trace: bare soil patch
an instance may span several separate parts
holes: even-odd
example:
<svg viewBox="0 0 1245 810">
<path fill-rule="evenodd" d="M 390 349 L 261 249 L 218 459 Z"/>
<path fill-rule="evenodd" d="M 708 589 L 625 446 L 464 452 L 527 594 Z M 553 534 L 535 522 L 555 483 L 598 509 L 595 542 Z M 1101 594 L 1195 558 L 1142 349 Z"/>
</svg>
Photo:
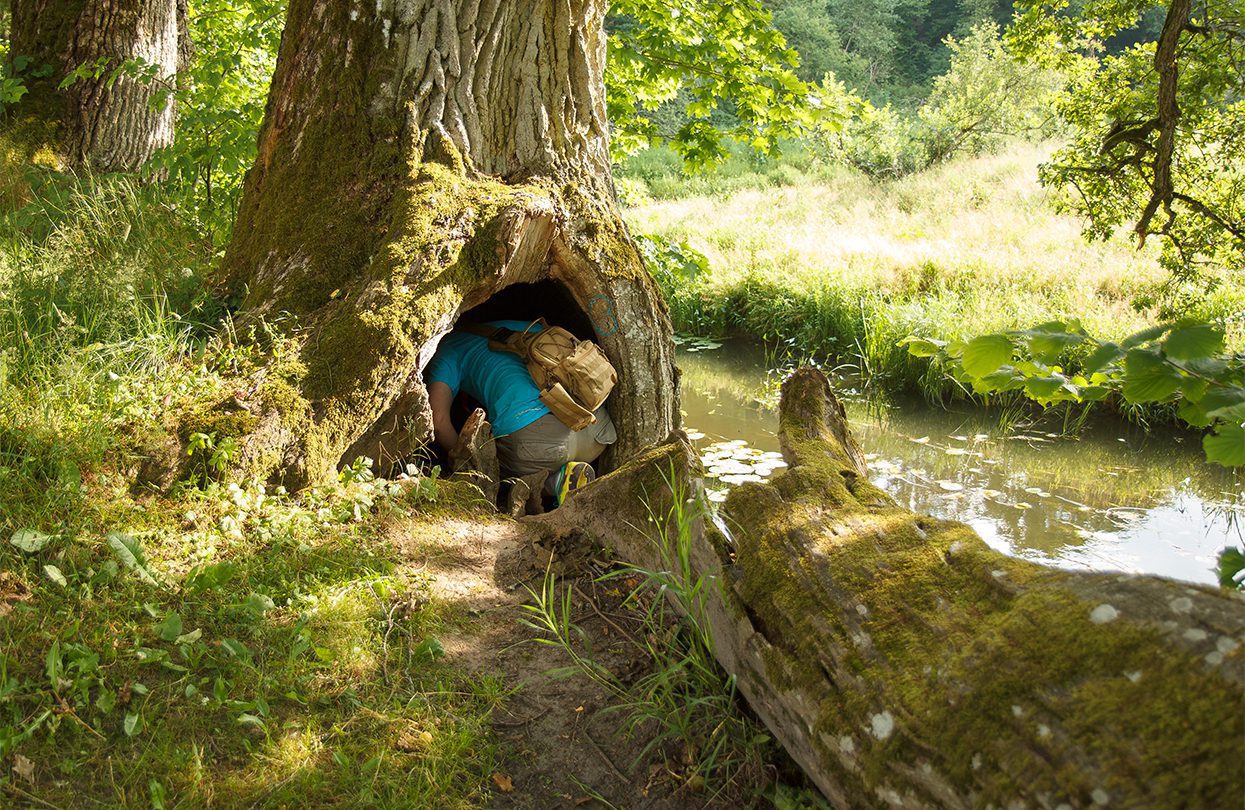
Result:
<svg viewBox="0 0 1245 810">
<path fill-rule="evenodd" d="M 493 729 L 509 751 L 503 767 L 496 775 L 493 806 L 503 808 L 676 808 L 709 806 L 709 797 L 691 791 L 666 763 L 671 752 L 652 751 L 640 757 L 647 741 L 623 735 L 623 713 L 600 711 L 612 701 L 607 690 L 581 675 L 557 678 L 549 671 L 569 665 L 562 649 L 534 642 L 541 633 L 522 624 L 523 604 L 532 601 L 525 584 L 538 590 L 553 550 L 541 547 L 536 531 L 518 521 L 485 516 L 435 518 L 419 526 L 419 537 L 399 534 L 393 540 L 408 553 L 411 563 L 433 577 L 433 596 L 463 610 L 463 632 L 442 637 L 447 661 L 468 672 L 500 676 L 513 690 L 494 718 Z M 588 576 L 568 576 L 576 590 L 572 605 L 574 621 L 583 629 L 596 658 L 623 678 L 644 671 L 647 664 L 626 637 L 634 620 L 616 611 L 621 594 L 608 594 Z M 600 571 L 611 561 L 594 558 L 593 549 L 558 549 L 554 570 Z M 599 607 L 613 602 L 614 610 Z M 596 587 L 596 600 L 588 598 Z"/>
</svg>

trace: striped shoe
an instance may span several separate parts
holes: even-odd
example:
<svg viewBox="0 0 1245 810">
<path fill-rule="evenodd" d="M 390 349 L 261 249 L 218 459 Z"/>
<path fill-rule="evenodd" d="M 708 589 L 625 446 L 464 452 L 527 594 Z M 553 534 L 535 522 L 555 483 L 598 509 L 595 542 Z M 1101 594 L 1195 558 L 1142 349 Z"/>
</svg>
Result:
<svg viewBox="0 0 1245 810">
<path fill-rule="evenodd" d="M 570 493 L 595 479 L 595 473 L 590 464 L 583 462 L 568 462 L 559 470 L 555 481 L 554 490 L 558 505 L 563 504 Z"/>
</svg>

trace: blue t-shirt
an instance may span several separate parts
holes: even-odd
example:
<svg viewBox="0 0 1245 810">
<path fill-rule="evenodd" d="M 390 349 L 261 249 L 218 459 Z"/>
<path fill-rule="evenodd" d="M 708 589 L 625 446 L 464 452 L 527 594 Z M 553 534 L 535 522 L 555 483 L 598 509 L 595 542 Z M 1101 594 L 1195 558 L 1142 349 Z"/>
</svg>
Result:
<svg viewBox="0 0 1245 810">
<path fill-rule="evenodd" d="M 463 390 L 483 406 L 492 425 L 493 435 L 498 437 L 512 434 L 551 412 L 539 399 L 539 391 L 521 358 L 513 353 L 490 350 L 485 337 L 455 330 L 442 339 L 434 356 L 425 370 L 426 383 L 439 382 L 446 384 L 455 396 Z M 510 320 L 489 321 L 491 325 L 522 332 L 531 322 Z M 531 327 L 538 332 L 542 327 L 538 324 Z"/>
</svg>

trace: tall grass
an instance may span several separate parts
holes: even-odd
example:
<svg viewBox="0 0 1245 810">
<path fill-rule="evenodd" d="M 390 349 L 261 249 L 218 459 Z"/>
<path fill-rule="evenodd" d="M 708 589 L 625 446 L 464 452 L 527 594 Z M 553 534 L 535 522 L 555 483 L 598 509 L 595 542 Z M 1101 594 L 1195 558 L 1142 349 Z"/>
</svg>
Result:
<svg viewBox="0 0 1245 810">
<path fill-rule="evenodd" d="M 707 256 L 708 267 L 665 277 L 664 284 L 677 328 L 708 334 L 738 331 L 771 341 L 791 341 L 800 353 L 816 353 L 856 363 L 862 372 L 892 388 L 919 390 L 936 399 L 954 394 L 957 386 L 927 361 L 910 358 L 896 343 L 911 333 L 955 339 L 1062 318 L 1078 318 L 1093 335 L 1112 340 L 1154 323 L 1167 277 L 1157 262 L 1157 251 L 1137 249 L 1124 238 L 1090 244 L 1082 238 L 1077 220 L 1053 212 L 1049 193 L 1036 183 L 1036 165 L 1048 154 L 1045 146 L 1019 145 L 1002 154 L 957 161 L 895 182 L 877 183 L 847 171 L 794 185 L 713 196 L 699 195 L 633 206 L 626 213 L 635 230 L 689 246 Z M 1198 302 L 1195 314 L 1213 317 L 1245 308 L 1245 291 L 1226 284 Z"/>
<path fill-rule="evenodd" d="M 215 314 L 199 280 L 211 259 L 177 211 L 154 191 L 126 178 L 72 178 L 28 168 L 23 176 L 35 180 L 40 193 L 7 212 L 0 223 L 0 458 L 0 532 L 33 525 L 74 534 L 84 521 L 81 480 L 142 433 L 158 424 L 167 401 L 203 388 L 206 369 L 190 362 L 209 328 L 203 323 Z"/>
<path fill-rule="evenodd" d="M 504 691 L 496 679 L 470 676 L 442 662 L 438 638 L 456 611 L 433 597 L 426 579 L 410 571 L 387 531 L 408 532 L 438 485 L 375 481 L 362 466 L 344 471 L 338 484 L 294 496 L 253 482 L 189 482 L 159 491 L 136 480 L 150 451 L 179 453 L 178 416 L 189 405 L 217 399 L 254 357 L 244 340 L 220 341 L 220 312 L 200 281 L 214 258 L 192 222 L 157 189 L 117 177 L 71 177 L 28 163 L 29 156 L 0 141 L 0 762 L 0 805 L 231 806 L 480 806 L 498 758 L 488 719 Z"/>
</svg>

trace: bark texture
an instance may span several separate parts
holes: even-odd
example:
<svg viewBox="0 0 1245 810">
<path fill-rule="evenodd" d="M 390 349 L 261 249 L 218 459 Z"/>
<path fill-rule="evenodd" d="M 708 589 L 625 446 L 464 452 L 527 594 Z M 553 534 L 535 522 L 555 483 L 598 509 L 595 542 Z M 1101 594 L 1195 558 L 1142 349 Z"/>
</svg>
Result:
<svg viewBox="0 0 1245 810">
<path fill-rule="evenodd" d="M 28 80 L 29 92 L 17 109 L 18 116 L 28 113 L 61 126 L 58 138 L 71 166 L 99 171 L 133 171 L 141 167 L 158 149 L 173 142 L 175 111 L 171 95 L 161 104 L 152 104 L 156 94 L 170 89 L 174 75 L 189 54 L 185 0 L 14 0 L 11 57 L 30 56 L 29 72 L 50 65 L 51 71 L 47 77 Z M 157 81 L 147 83 L 122 74 L 110 82 L 114 68 L 132 59 L 157 68 Z M 78 65 L 94 65 L 100 60 L 107 61 L 100 78 L 81 78 L 64 90 L 57 89 L 61 80 Z"/>
<path fill-rule="evenodd" d="M 784 385 L 780 432 L 789 469 L 770 483 L 741 485 L 728 497 L 720 522 L 693 525 L 691 555 L 696 574 L 717 581 L 704 606 L 720 659 L 755 711 L 836 807 L 951 808 L 1228 807 L 1245 795 L 1245 655 L 1245 597 L 1149 576 L 1057 571 L 990 550 L 967 525 L 912 514 L 871 485 L 840 408 L 821 372 L 805 368 Z M 699 465 L 685 438 L 676 434 L 669 442 L 581 491 L 558 511 L 534 519 L 554 547 L 586 535 L 612 545 L 621 557 L 642 566 L 660 565 L 655 542 L 672 542 L 673 532 L 653 537 L 630 527 L 650 526 L 642 498 L 664 515 L 671 501 L 663 476 L 694 482 Z"/>
<path fill-rule="evenodd" d="M 296 344 L 290 361 L 255 386 L 251 406 L 259 423 L 268 411 L 278 410 L 280 431 L 251 433 L 247 454 L 252 474 L 283 476 L 287 485 L 305 485 L 361 454 L 380 460 L 402 455 L 431 435 L 421 371 L 459 315 L 511 284 L 553 280 L 569 293 L 619 373 L 620 383 L 607 405 L 620 432 L 608 464 L 664 437 L 678 419 L 668 315 L 619 216 L 610 179 L 602 73 L 604 62 L 603 3 L 598 0 L 383 0 L 375 4 L 293 0 L 260 137 L 258 161 L 249 174 L 233 242 L 223 265 L 222 284 L 236 297 L 246 322 L 274 324 Z"/>
</svg>

